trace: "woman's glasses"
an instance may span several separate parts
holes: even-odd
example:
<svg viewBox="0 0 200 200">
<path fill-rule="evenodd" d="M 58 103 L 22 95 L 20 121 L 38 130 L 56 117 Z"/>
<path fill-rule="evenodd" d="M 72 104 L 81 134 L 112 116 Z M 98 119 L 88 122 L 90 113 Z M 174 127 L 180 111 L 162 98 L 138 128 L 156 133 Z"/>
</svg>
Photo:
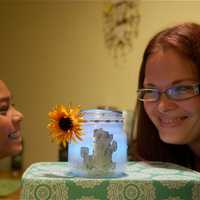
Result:
<svg viewBox="0 0 200 200">
<path fill-rule="evenodd" d="M 188 99 L 192 97 L 196 96 L 200 94 L 200 83 L 196 84 L 190 85 L 179 85 L 168 88 L 166 90 L 162 92 L 159 90 L 155 88 L 146 88 L 138 89 L 137 92 L 137 96 L 138 100 L 143 101 L 155 102 L 159 100 L 162 93 L 163 94 L 164 94 L 170 99 L 179 101 Z"/>
</svg>

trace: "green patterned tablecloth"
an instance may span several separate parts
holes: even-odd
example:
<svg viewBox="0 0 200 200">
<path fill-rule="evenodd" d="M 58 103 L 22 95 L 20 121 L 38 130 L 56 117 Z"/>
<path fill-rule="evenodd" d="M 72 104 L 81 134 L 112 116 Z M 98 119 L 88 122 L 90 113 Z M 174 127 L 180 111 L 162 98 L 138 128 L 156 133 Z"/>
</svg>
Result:
<svg viewBox="0 0 200 200">
<path fill-rule="evenodd" d="M 200 173 L 170 163 L 150 162 L 129 162 L 127 165 L 126 176 L 118 178 L 96 179 L 91 179 L 76 177 L 72 177 L 68 171 L 68 163 L 64 162 L 44 162 L 40 163 L 35 163 L 28 168 L 23 175 L 22 180 L 22 188 L 21 199 L 26 200 L 69 200 L 67 199 L 74 200 L 200 200 Z"/>
</svg>

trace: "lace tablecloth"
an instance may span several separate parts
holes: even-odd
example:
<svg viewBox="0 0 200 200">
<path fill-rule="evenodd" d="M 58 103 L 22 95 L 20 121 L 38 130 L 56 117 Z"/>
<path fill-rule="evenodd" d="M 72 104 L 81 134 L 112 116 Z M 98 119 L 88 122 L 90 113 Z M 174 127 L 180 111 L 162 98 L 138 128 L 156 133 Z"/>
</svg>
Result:
<svg viewBox="0 0 200 200">
<path fill-rule="evenodd" d="M 33 164 L 24 172 L 22 179 L 22 186 L 21 199 L 24 200 L 76 200 L 200 200 L 200 173 L 174 164 L 157 162 L 128 162 L 126 171 L 124 176 L 117 178 L 94 179 L 90 179 L 78 177 L 73 177 L 69 172 L 67 162 L 42 162 Z"/>
</svg>

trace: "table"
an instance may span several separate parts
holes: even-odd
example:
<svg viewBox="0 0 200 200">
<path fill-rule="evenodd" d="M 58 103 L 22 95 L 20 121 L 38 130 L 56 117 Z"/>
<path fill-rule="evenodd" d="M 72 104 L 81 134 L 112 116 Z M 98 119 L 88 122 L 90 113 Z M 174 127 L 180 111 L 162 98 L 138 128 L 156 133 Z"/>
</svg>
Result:
<svg viewBox="0 0 200 200">
<path fill-rule="evenodd" d="M 124 176 L 117 178 L 93 179 L 78 177 L 73 177 L 69 172 L 67 162 L 42 162 L 33 164 L 24 172 L 22 179 L 22 186 L 21 199 L 24 200 L 50 200 L 69 200 L 67 199 L 74 200 L 200 200 L 200 173 L 171 163 L 151 162 L 128 162 L 126 171 Z"/>
<path fill-rule="evenodd" d="M 19 200 L 20 198 L 20 191 L 21 181 L 20 181 L 22 174 L 22 172 L 16 173 L 18 174 L 11 172 L 13 171 L 0 171 L 0 200 Z"/>
</svg>

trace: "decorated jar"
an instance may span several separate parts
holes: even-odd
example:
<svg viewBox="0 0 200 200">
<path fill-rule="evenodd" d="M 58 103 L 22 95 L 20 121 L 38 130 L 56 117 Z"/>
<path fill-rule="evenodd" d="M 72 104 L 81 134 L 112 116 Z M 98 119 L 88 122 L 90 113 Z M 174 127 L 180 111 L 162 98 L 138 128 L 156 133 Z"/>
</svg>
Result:
<svg viewBox="0 0 200 200">
<path fill-rule="evenodd" d="M 82 140 L 75 143 L 69 143 L 68 148 L 68 157 L 70 172 L 76 176 L 91 177 L 116 177 L 123 176 L 125 169 L 127 161 L 127 138 L 126 134 L 123 130 L 123 121 L 122 112 L 109 110 L 97 109 L 92 109 L 88 110 L 82 110 L 83 116 L 85 121 L 82 127 L 84 135 L 82 136 Z"/>
</svg>

